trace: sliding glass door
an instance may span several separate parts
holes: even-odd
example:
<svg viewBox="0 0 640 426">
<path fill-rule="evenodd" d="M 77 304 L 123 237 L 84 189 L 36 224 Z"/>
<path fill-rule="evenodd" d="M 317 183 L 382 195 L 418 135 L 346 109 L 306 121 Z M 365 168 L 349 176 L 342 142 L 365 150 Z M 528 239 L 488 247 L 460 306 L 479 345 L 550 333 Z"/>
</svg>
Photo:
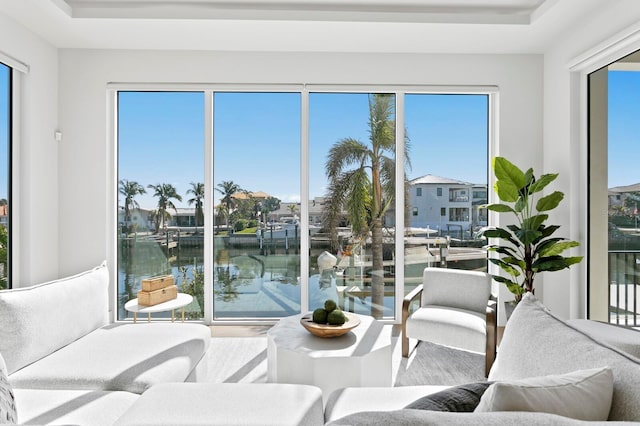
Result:
<svg viewBox="0 0 640 426">
<path fill-rule="evenodd" d="M 397 319 L 402 297 L 420 282 L 423 268 L 429 266 L 486 270 L 486 256 L 478 232 L 488 224 L 486 212 L 479 207 L 487 202 L 488 128 L 489 94 L 459 94 L 407 93 L 391 88 L 365 91 L 283 86 L 283 90 L 225 90 L 224 86 L 189 92 L 118 91 L 118 163 L 118 319 L 128 319 L 124 304 L 137 296 L 143 279 L 158 275 L 172 275 L 179 291 L 194 295 L 194 302 L 187 307 L 187 318 L 229 322 L 273 320 L 321 307 L 328 298 L 346 310 L 389 320 Z"/>
<path fill-rule="evenodd" d="M 302 229 L 300 219 L 300 147 L 301 93 L 216 93 L 214 95 L 213 121 L 214 173 L 214 256 L 213 261 L 214 319 L 278 318 L 298 313 L 301 309 L 300 256 L 300 245 Z"/>
<path fill-rule="evenodd" d="M 124 309 L 124 303 L 136 297 L 143 279 L 160 275 L 171 275 L 179 291 L 190 294 L 195 298 L 186 309 L 187 319 L 203 319 L 205 306 L 204 293 L 204 214 L 203 203 L 206 192 L 204 185 L 204 94 L 200 92 L 118 92 L 118 229 L 117 242 L 118 264 L 118 319 L 127 318 L 128 314 Z M 168 318 L 171 313 L 165 312 L 153 315 Z"/>
</svg>

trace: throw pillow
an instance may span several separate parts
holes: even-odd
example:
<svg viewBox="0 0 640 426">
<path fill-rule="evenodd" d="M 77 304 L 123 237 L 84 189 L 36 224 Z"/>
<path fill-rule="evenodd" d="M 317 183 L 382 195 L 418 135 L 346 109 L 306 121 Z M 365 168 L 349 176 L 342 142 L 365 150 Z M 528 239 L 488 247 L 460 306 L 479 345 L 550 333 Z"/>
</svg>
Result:
<svg viewBox="0 0 640 426">
<path fill-rule="evenodd" d="M 453 387 L 423 397 L 406 406 L 405 408 L 435 411 L 464 412 L 472 412 L 478 404 L 483 394 L 492 382 L 476 382 Z"/>
<path fill-rule="evenodd" d="M 12 388 L 8 380 L 4 360 L 0 354 L 0 424 L 17 424 L 17 412 L 15 404 L 15 400 Z"/>
<path fill-rule="evenodd" d="M 609 416 L 613 392 L 613 374 L 610 368 L 603 368 L 581 370 L 566 374 L 530 378 L 507 382 L 496 382 L 486 390 L 474 412 L 501 411 L 518 411 L 543 412 L 588 421 L 606 421 Z"/>
</svg>

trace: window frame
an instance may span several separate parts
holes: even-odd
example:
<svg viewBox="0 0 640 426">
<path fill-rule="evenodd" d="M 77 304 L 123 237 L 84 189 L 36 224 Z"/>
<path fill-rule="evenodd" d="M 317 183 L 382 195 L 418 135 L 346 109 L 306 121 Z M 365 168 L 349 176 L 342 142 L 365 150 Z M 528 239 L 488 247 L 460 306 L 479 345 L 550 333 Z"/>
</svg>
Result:
<svg viewBox="0 0 640 426">
<path fill-rule="evenodd" d="M 603 307 L 597 302 L 608 299 L 609 291 L 606 276 L 606 269 L 599 266 L 598 254 L 593 249 L 604 243 L 595 230 L 602 224 L 596 223 L 601 215 L 600 207 L 591 202 L 593 197 L 591 182 L 600 179 L 608 182 L 608 177 L 594 169 L 594 163 L 591 159 L 592 151 L 590 144 L 590 134 L 589 75 L 602 68 L 640 49 L 640 24 L 636 24 L 617 33 L 595 47 L 571 59 L 567 65 L 569 73 L 570 89 L 569 105 L 570 109 L 571 148 L 580 167 L 572 167 L 570 180 L 577 183 L 571 192 L 577 195 L 572 198 L 572 209 L 571 223 L 576 225 L 570 228 L 569 239 L 578 241 L 586 240 L 585 254 L 586 260 L 569 269 L 570 300 L 569 304 L 573 307 L 572 316 L 603 321 L 609 321 L 608 306 Z M 598 269 L 605 269 L 604 278 Z"/>
<path fill-rule="evenodd" d="M 108 165 L 110 186 L 109 239 L 108 260 L 110 264 L 117 265 L 117 158 L 117 92 L 122 91 L 204 91 L 205 105 L 205 139 L 204 143 L 205 157 L 205 187 L 213 188 L 213 97 L 216 92 L 299 92 L 301 96 L 301 145 L 300 220 L 302 229 L 309 228 L 309 178 L 309 93 L 387 93 L 396 95 L 396 162 L 404 165 L 404 103 L 406 94 L 452 94 L 487 95 L 488 155 L 490 159 L 497 150 L 498 138 L 498 118 L 499 90 L 497 86 L 475 86 L 471 85 L 449 86 L 409 85 L 405 86 L 389 85 L 278 84 L 233 84 L 129 83 L 109 83 L 106 89 L 107 102 L 109 155 Z M 212 259 L 213 247 L 213 215 L 205 215 L 204 262 L 205 286 L 205 324 L 268 324 L 273 320 L 213 320 L 213 263 Z M 396 167 L 396 227 L 405 228 L 403 208 L 405 203 L 404 180 L 404 167 Z M 396 267 L 395 317 L 384 322 L 400 323 L 404 293 L 404 268 Z M 309 278 L 304 271 L 309 271 L 309 257 L 301 255 L 301 311 L 308 309 L 308 290 Z M 397 265 L 404 265 L 404 241 L 402 233 L 395 233 L 395 257 Z M 309 247 L 310 242 L 308 233 L 301 232 L 301 247 Z M 205 211 L 213 211 L 213 197 L 205 197 Z M 113 288 L 112 303 L 117 304 L 117 288 Z M 117 271 L 110 271 L 112 280 L 116 278 Z M 112 318 L 117 305 L 111 312 Z"/>
</svg>

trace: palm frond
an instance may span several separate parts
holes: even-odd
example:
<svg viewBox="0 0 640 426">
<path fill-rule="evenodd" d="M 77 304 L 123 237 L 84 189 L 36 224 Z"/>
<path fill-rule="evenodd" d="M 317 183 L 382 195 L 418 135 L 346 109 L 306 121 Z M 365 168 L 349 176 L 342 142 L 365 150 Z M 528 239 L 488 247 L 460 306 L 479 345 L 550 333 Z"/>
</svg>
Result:
<svg viewBox="0 0 640 426">
<path fill-rule="evenodd" d="M 329 151 L 325 167 L 327 178 L 330 180 L 334 179 L 346 169 L 351 166 L 361 167 L 370 152 L 369 148 L 361 142 L 353 138 L 344 138 L 333 145 Z"/>
</svg>

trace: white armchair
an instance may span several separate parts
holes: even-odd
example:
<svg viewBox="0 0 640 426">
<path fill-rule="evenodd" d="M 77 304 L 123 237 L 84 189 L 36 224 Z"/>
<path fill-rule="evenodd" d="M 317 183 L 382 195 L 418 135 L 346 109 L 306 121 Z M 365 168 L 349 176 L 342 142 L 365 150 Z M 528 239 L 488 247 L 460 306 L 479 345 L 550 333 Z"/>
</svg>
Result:
<svg viewBox="0 0 640 426">
<path fill-rule="evenodd" d="M 402 324 L 402 356 L 409 357 L 409 338 L 417 339 L 460 349 L 486 354 L 486 373 L 487 375 L 495 359 L 497 326 L 496 317 L 496 301 L 491 292 L 491 276 L 484 272 L 439 268 L 425 268 L 423 275 L 423 283 L 407 295 L 403 301 Z M 412 302 L 421 296 L 420 307 L 411 313 Z"/>
</svg>

